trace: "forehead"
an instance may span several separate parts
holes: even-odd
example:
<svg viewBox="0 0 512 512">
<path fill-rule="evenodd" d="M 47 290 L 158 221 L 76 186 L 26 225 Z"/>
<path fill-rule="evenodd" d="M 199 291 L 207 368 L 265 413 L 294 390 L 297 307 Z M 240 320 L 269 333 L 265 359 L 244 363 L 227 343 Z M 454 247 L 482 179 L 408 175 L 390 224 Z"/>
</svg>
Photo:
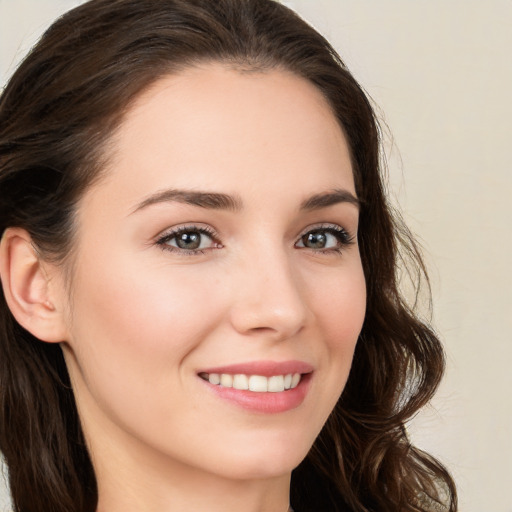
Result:
<svg viewBox="0 0 512 512">
<path fill-rule="evenodd" d="M 287 71 L 277 70 L 242 72 L 217 63 L 191 68 L 159 80 L 141 95 L 127 113 L 110 146 L 113 150 L 106 180 L 123 184 L 123 190 L 133 196 L 168 187 L 234 191 L 244 187 L 253 191 L 272 182 L 273 188 L 292 187 L 300 176 L 302 186 L 312 192 L 322 189 L 343 187 L 353 191 L 352 169 L 346 139 L 323 94 L 310 82 Z"/>
</svg>

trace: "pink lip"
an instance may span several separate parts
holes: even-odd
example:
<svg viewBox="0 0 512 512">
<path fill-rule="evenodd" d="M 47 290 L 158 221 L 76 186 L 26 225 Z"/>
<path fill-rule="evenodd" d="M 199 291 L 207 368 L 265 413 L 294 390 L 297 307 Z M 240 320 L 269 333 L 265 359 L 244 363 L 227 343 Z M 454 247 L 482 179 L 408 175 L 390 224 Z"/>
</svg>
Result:
<svg viewBox="0 0 512 512">
<path fill-rule="evenodd" d="M 236 374 L 257 375 L 268 377 L 276 375 L 284 375 L 296 373 L 304 374 L 311 373 L 314 369 L 312 365 L 301 361 L 285 361 L 281 362 L 271 361 L 255 361 L 229 365 L 220 367 L 201 369 L 198 373 Z"/>
<path fill-rule="evenodd" d="M 252 412 L 271 414 L 282 413 L 299 407 L 305 399 L 309 388 L 312 377 L 313 367 L 307 363 L 296 361 L 275 362 L 271 361 L 258 361 L 205 369 L 201 370 L 198 374 L 206 373 L 259 375 L 263 376 L 284 375 L 292 373 L 301 373 L 303 377 L 296 388 L 279 392 L 255 392 L 213 385 L 206 380 L 200 379 L 216 396 L 236 406 Z"/>
</svg>

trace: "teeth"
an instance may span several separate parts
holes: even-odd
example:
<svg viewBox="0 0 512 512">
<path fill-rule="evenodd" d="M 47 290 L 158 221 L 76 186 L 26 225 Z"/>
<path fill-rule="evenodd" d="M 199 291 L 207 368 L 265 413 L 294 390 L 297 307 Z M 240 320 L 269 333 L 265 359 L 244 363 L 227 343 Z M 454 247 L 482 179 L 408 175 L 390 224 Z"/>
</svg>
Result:
<svg viewBox="0 0 512 512">
<path fill-rule="evenodd" d="M 285 387 L 284 386 L 284 376 L 273 376 L 268 379 L 268 391 L 271 392 L 280 392 L 284 391 Z"/>
<path fill-rule="evenodd" d="M 301 379 L 301 374 L 297 373 L 284 375 L 279 375 L 268 377 L 256 375 L 250 375 L 238 374 L 234 375 L 228 374 L 219 374 L 213 373 L 211 374 L 201 374 L 201 377 L 213 384 L 240 390 L 249 390 L 253 392 L 280 392 L 297 387 Z"/>
<path fill-rule="evenodd" d="M 250 391 L 257 392 L 267 392 L 268 390 L 268 380 L 266 377 L 262 376 L 252 375 L 249 379 L 249 387 Z"/>
<path fill-rule="evenodd" d="M 216 385 L 220 384 L 221 381 L 220 376 L 219 374 L 210 374 L 208 378 L 209 382 L 212 384 Z"/>
<path fill-rule="evenodd" d="M 247 376 L 242 374 L 238 374 L 234 376 L 233 381 L 233 388 L 241 390 L 246 390 L 250 389 L 250 385 L 249 380 Z"/>
<path fill-rule="evenodd" d="M 224 387 L 233 387 L 233 376 L 229 374 L 222 374 L 220 377 L 220 385 Z"/>
</svg>

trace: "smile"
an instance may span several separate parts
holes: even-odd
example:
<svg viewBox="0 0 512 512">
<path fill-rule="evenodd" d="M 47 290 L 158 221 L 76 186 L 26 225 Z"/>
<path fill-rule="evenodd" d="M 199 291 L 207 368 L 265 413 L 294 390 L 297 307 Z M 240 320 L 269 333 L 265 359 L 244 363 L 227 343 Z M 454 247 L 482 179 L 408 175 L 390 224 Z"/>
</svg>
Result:
<svg viewBox="0 0 512 512">
<path fill-rule="evenodd" d="M 291 373 L 283 375 L 277 375 L 269 376 L 240 374 L 216 373 L 201 373 L 199 376 L 211 384 L 226 388 L 232 388 L 237 390 L 250 391 L 258 393 L 267 393 L 265 392 L 276 393 L 281 392 L 296 388 L 301 380 L 301 373 Z"/>
<path fill-rule="evenodd" d="M 315 369 L 312 365 L 303 361 L 294 360 L 280 361 L 269 361 L 260 360 L 199 369 L 197 373 L 199 379 L 213 395 L 234 406 L 255 413 L 273 414 L 287 412 L 299 407 L 304 401 L 309 390 Z"/>
</svg>

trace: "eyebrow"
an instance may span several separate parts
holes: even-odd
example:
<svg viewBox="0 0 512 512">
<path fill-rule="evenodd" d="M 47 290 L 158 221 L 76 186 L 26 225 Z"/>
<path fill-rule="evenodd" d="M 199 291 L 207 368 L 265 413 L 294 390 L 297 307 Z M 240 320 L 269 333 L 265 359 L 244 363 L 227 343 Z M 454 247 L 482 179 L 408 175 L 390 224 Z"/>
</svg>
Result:
<svg viewBox="0 0 512 512">
<path fill-rule="evenodd" d="M 221 193 L 186 190 L 169 189 L 162 191 L 150 196 L 141 202 L 133 211 L 133 213 L 154 204 L 170 202 L 178 202 L 208 209 L 227 210 L 237 212 L 242 209 L 242 202 L 239 197 Z"/>
<path fill-rule="evenodd" d="M 154 194 L 146 198 L 134 208 L 133 213 L 152 205 L 161 203 L 176 202 L 196 206 L 207 209 L 226 210 L 235 212 L 239 212 L 243 207 L 243 202 L 239 196 L 213 192 L 208 192 L 188 190 L 168 189 Z M 343 189 L 335 189 L 328 192 L 316 194 L 304 200 L 299 207 L 300 211 L 309 211 L 321 209 L 340 203 L 349 203 L 355 205 L 358 209 L 360 206 L 360 202 L 350 191 Z"/>
<path fill-rule="evenodd" d="M 354 205 L 359 209 L 361 204 L 359 199 L 357 199 L 350 191 L 343 189 L 335 189 L 331 191 L 317 194 L 315 194 L 301 203 L 300 210 L 305 210 L 310 211 L 324 208 L 341 203 L 349 203 Z"/>
</svg>

